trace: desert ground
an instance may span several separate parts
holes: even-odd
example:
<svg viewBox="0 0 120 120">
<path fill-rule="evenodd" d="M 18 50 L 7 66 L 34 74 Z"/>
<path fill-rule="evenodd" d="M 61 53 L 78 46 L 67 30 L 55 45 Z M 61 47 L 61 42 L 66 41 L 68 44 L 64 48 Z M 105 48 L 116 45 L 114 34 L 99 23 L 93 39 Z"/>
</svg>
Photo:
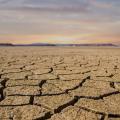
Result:
<svg viewBox="0 0 120 120">
<path fill-rule="evenodd" d="M 1 47 L 0 50 L 0 120 L 120 120 L 120 48 L 106 48 L 102 47 L 96 48 L 88 47 Z"/>
</svg>

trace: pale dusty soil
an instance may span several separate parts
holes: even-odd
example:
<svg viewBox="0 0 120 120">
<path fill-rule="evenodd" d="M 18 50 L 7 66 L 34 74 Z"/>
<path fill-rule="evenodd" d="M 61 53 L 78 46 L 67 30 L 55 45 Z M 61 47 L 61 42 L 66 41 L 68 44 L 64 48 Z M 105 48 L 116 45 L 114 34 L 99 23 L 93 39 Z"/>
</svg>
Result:
<svg viewBox="0 0 120 120">
<path fill-rule="evenodd" d="M 0 120 L 56 120 L 120 120 L 120 48 L 96 48 L 62 47 L 15 47 L 11 48 L 7 47 L 1 47 L 0 50 Z"/>
</svg>

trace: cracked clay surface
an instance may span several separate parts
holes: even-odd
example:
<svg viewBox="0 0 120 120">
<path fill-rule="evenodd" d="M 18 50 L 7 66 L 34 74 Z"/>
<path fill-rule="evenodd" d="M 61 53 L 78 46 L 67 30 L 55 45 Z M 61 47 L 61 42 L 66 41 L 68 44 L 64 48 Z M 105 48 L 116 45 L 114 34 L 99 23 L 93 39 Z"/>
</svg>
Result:
<svg viewBox="0 0 120 120">
<path fill-rule="evenodd" d="M 120 120 L 120 48 L 90 48 L 68 47 L 14 47 L 12 48 L 8 47 L 0 48 L 0 120 Z"/>
</svg>

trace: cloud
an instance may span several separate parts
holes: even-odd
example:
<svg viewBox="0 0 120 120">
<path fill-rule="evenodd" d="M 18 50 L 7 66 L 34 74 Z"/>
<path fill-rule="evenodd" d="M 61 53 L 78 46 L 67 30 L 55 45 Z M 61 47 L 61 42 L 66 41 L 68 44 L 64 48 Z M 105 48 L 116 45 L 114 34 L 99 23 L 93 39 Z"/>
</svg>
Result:
<svg viewBox="0 0 120 120">
<path fill-rule="evenodd" d="M 0 4 L 3 4 L 1 5 L 6 4 L 10 1 L 6 0 L 0 0 Z"/>
<path fill-rule="evenodd" d="M 57 6 L 52 6 L 48 7 L 26 7 L 16 8 L 16 10 L 19 10 L 33 12 L 53 12 L 57 13 L 55 12 L 64 13 L 77 13 L 75 12 L 84 13 L 89 12 L 89 9 L 86 8 L 81 6 L 82 7 L 76 6 L 60 6 L 62 7 L 59 6 L 55 7 Z"/>
<path fill-rule="evenodd" d="M 40 1 L 36 0 L 20 0 L 19 2 L 15 0 L 11 0 L 11 1 L 6 0 L 6 2 L 4 1 L 5 2 L 1 1 L 0 4 L 1 2 L 0 7 L 1 5 L 2 9 L 15 10 L 27 11 L 32 12 L 89 12 L 89 8 L 87 3 L 78 1 L 77 0 L 74 2 L 71 0 L 67 1 L 69 0 L 61 0 L 61 2 L 57 0 L 38 0 Z"/>
<path fill-rule="evenodd" d="M 20 38 L 20 35 L 48 35 L 48 41 L 52 39 L 49 39 L 50 35 L 59 35 L 59 37 L 54 37 L 54 39 L 58 38 L 59 39 L 64 39 L 63 41 L 71 40 L 70 37 L 73 39 L 77 39 L 75 35 L 85 34 L 89 34 L 91 35 L 101 33 L 97 37 L 103 36 L 105 38 L 109 38 L 104 36 L 111 36 L 111 38 L 119 38 L 119 35 L 115 34 L 119 31 L 120 25 L 119 20 L 120 22 L 120 10 L 119 6 L 120 1 L 119 0 L 113 1 L 115 0 L 0 0 L 0 34 L 3 34 L 7 36 L 7 34 L 14 34 L 19 35 L 18 37 Z M 92 38 L 96 40 L 96 36 L 82 37 L 81 36 L 77 38 L 93 41 L 92 40 Z M 17 39 L 17 37 L 6 37 L 7 40 L 8 38 L 12 41 L 12 38 Z M 27 37 L 27 40 L 32 38 L 31 37 Z M 26 40 L 23 37 L 21 39 Z M 37 37 L 40 38 L 42 37 Z"/>
<path fill-rule="evenodd" d="M 98 8 L 104 9 L 108 9 L 112 7 L 112 3 L 110 1 L 109 3 L 104 1 L 100 2 L 102 1 L 94 0 L 90 0 L 90 4 L 95 7 Z"/>
</svg>

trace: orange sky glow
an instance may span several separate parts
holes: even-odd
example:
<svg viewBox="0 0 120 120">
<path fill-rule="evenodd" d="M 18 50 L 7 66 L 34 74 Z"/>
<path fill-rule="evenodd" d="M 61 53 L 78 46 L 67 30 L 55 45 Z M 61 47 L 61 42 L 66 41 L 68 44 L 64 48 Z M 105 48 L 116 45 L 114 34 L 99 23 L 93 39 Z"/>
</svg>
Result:
<svg viewBox="0 0 120 120">
<path fill-rule="evenodd" d="M 93 43 L 109 43 L 120 44 L 120 1 L 106 0 L 38 0 L 22 0 L 18 1 L 14 0 L 8 1 L 10 0 L 0 0 L 0 43 L 11 43 L 18 44 L 41 43 L 59 43 L 70 44 Z"/>
</svg>

